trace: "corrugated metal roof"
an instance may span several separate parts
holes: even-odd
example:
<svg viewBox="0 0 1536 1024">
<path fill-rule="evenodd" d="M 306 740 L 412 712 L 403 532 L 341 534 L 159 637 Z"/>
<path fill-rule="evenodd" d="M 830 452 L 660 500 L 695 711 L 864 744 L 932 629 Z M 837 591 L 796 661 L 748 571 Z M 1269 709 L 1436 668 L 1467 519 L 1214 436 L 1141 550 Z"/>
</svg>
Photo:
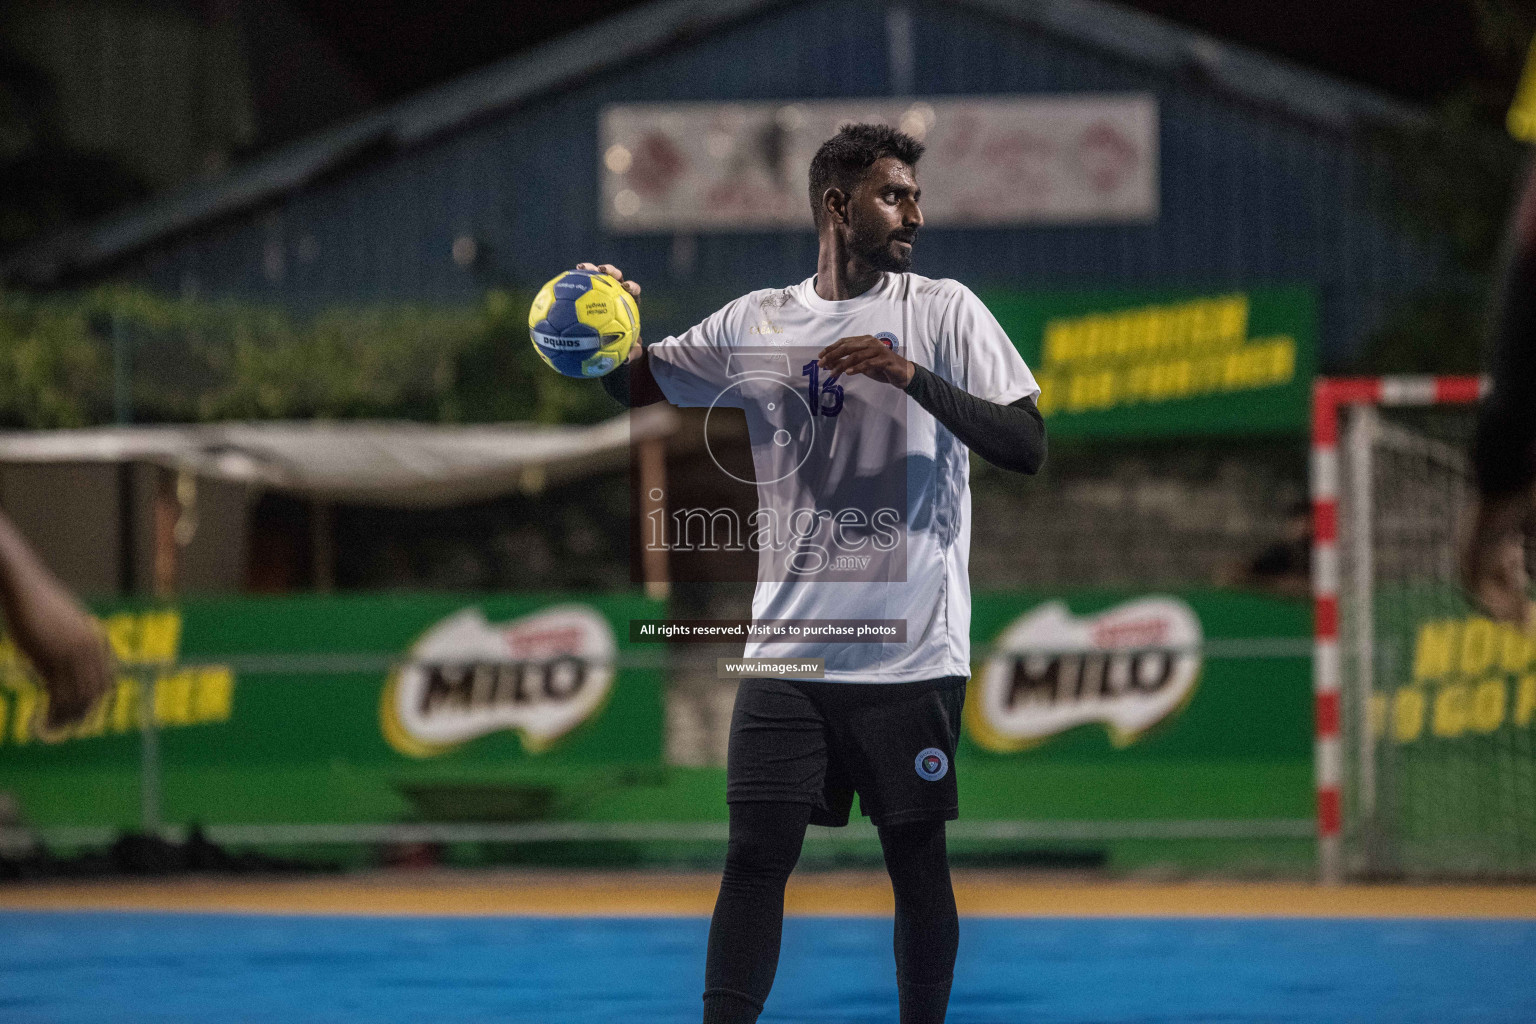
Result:
<svg viewBox="0 0 1536 1024">
<path fill-rule="evenodd" d="M 49 284 L 71 274 L 98 269 L 169 236 L 224 218 L 301 188 L 306 182 L 384 153 L 410 148 L 519 104 L 766 11 L 794 6 L 807 0 L 659 0 L 569 34 L 530 51 L 279 150 L 216 181 L 193 186 L 133 208 L 84 229 L 55 236 L 27 250 L 0 267 L 0 279 Z M 1424 121 L 1415 107 L 1102 0 L 933 0 L 939 4 L 959 6 L 1085 46 L 1171 76 L 1190 76 L 1214 89 L 1333 130 L 1346 131 L 1364 125 L 1404 130 Z"/>
<path fill-rule="evenodd" d="M 1145 13 L 1098 0 L 953 0 L 963 5 L 1086 44 L 1170 74 L 1193 74 L 1218 90 L 1267 106 L 1283 110 L 1324 127 L 1343 130 L 1365 123 L 1403 130 L 1424 123 L 1423 111 L 1384 95 L 1191 30 Z"/>
</svg>

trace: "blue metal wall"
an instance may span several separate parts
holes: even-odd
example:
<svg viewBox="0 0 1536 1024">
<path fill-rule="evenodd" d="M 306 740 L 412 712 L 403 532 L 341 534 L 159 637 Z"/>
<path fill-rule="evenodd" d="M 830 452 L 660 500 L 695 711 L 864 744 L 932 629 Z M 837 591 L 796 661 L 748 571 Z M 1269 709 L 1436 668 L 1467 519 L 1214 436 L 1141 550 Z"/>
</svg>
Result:
<svg viewBox="0 0 1536 1024">
<path fill-rule="evenodd" d="M 721 296 L 802 279 L 815 269 L 815 238 L 810 233 L 702 234 L 680 246 L 671 236 L 608 237 L 598 221 L 599 109 L 610 103 L 679 100 L 762 100 L 890 94 L 885 4 L 863 0 L 823 0 L 771 12 L 610 76 L 501 114 L 431 144 L 341 173 L 242 219 L 176 239 L 134 261 L 128 273 L 169 291 L 283 302 L 302 309 L 333 302 L 472 301 L 489 283 L 533 286 L 579 259 L 616 261 L 653 294 L 682 295 L 681 308 L 648 331 L 681 329 Z M 1047 288 L 1161 284 L 1204 286 L 1308 283 L 1320 290 L 1325 361 L 1336 365 L 1345 359 L 1395 296 L 1436 276 L 1436 258 L 1390 219 L 1384 158 L 1364 143 L 1280 111 L 1248 105 L 1200 85 L 1128 64 L 1073 39 L 1035 35 L 971 11 L 920 4 L 913 9 L 916 95 L 1144 91 L 1157 95 L 1160 115 L 1161 215 L 1152 225 L 924 230 L 915 270 L 973 284 Z M 450 257 L 454 237 L 476 236 L 488 249 L 476 270 L 461 269 Z"/>
</svg>

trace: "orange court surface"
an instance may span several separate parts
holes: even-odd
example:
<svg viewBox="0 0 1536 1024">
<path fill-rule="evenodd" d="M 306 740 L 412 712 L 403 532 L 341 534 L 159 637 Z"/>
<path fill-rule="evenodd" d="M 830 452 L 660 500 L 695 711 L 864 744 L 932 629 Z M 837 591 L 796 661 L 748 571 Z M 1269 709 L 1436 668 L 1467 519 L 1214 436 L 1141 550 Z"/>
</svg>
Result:
<svg viewBox="0 0 1536 1024">
<path fill-rule="evenodd" d="M 720 881 L 716 873 L 672 873 L 511 871 L 462 873 L 430 870 L 378 873 L 319 879 L 183 879 L 22 884 L 0 889 L 0 910 L 87 910 L 342 915 L 547 916 L 708 916 Z M 1536 920 L 1536 886 L 1355 885 L 1328 888 L 1303 883 L 1199 881 L 1179 882 L 1091 881 L 1075 876 L 1056 878 L 998 872 L 956 871 L 954 878 L 959 912 L 968 917 L 1502 918 Z M 889 883 L 881 872 L 813 873 L 791 878 L 786 898 L 786 913 L 797 916 L 889 916 L 893 909 Z"/>
</svg>

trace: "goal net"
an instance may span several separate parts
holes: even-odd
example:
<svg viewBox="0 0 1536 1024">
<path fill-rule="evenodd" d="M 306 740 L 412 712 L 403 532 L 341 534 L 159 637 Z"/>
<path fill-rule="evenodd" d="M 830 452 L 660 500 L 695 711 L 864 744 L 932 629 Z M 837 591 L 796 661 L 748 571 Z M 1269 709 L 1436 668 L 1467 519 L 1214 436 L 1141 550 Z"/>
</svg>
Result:
<svg viewBox="0 0 1536 1024">
<path fill-rule="evenodd" d="M 1536 716 L 1536 643 L 1516 629 L 1496 624 L 1474 612 L 1457 585 L 1457 543 L 1475 495 L 1468 454 L 1475 414 L 1476 380 L 1385 379 L 1374 381 L 1326 381 L 1319 386 L 1319 419 L 1334 414 L 1331 456 L 1327 424 L 1319 422 L 1314 452 L 1318 519 L 1318 777 L 1323 870 L 1327 878 L 1504 878 L 1536 876 L 1536 758 L 1532 740 Z"/>
</svg>

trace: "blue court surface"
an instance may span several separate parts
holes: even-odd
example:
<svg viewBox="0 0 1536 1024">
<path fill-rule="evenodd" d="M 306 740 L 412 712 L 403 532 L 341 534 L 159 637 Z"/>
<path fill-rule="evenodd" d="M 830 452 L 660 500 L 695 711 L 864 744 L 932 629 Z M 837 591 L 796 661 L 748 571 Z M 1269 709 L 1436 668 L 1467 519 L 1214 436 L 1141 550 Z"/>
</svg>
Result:
<svg viewBox="0 0 1536 1024">
<path fill-rule="evenodd" d="M 698 1020 L 707 921 L 700 919 L 311 917 L 99 912 L 0 912 L 0 1020 L 12 1024 L 96 1022 L 488 1022 L 555 1024 L 684 1024 Z M 1199 1024 L 1536 1022 L 1536 922 L 1493 920 L 966 919 L 950 1024 Z M 889 922 L 867 918 L 799 918 L 786 921 L 783 959 L 763 1022 L 897 1022 Z"/>
</svg>

